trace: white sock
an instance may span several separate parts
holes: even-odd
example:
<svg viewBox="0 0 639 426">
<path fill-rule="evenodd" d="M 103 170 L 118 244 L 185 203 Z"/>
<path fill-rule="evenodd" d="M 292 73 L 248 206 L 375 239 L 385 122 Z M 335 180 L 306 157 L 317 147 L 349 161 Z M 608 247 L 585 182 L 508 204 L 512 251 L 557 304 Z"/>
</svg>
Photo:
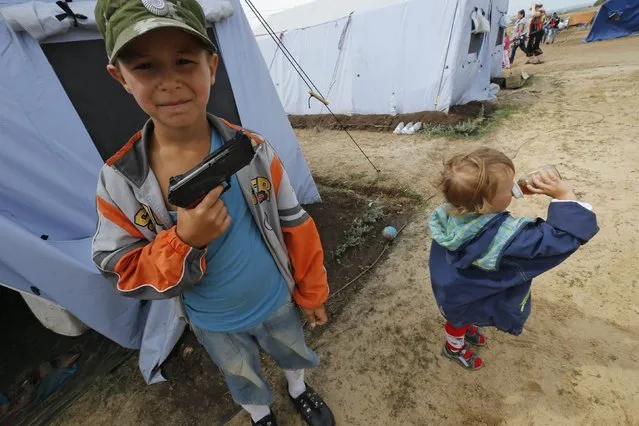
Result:
<svg viewBox="0 0 639 426">
<path fill-rule="evenodd" d="M 270 409 L 268 405 L 241 405 L 244 410 L 246 410 L 250 414 L 253 421 L 257 422 L 266 416 L 270 414 Z"/>
<path fill-rule="evenodd" d="M 303 369 L 299 370 L 284 370 L 284 372 L 288 382 L 288 388 L 290 396 L 295 399 L 299 397 L 303 393 L 306 391 L 306 386 L 304 380 L 304 370 Z"/>
</svg>

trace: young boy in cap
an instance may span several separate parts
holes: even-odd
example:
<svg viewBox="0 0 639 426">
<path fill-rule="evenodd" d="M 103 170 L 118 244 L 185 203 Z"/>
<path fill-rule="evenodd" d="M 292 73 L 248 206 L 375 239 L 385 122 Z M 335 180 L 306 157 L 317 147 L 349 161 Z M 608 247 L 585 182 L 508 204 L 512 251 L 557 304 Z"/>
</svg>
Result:
<svg viewBox="0 0 639 426">
<path fill-rule="evenodd" d="M 318 356 L 306 346 L 295 303 L 303 309 L 312 326 L 326 324 L 324 305 L 329 293 L 320 239 L 315 224 L 299 204 L 282 164 L 269 144 L 259 136 L 206 113 L 206 108 L 218 65 L 217 49 L 207 35 L 205 16 L 197 0 L 97 0 L 95 19 L 105 40 L 111 74 L 151 118 L 102 168 L 97 189 L 98 224 L 93 244 L 93 261 L 111 280 L 120 294 L 143 299 L 177 298 L 198 339 L 224 375 L 234 400 L 250 413 L 253 425 L 277 425 L 270 407 L 273 391 L 260 372 L 260 348 L 271 355 L 284 372 L 288 382 L 288 391 L 295 406 L 308 425 L 334 425 L 332 412 L 319 395 L 304 382 L 304 369 L 318 366 Z M 211 152 L 233 138 L 238 130 L 251 138 L 255 155 L 251 163 L 232 176 L 230 189 L 223 193 L 222 187 L 214 188 L 198 205 L 190 209 L 176 208 L 168 200 L 169 179 L 197 165 Z"/>
</svg>

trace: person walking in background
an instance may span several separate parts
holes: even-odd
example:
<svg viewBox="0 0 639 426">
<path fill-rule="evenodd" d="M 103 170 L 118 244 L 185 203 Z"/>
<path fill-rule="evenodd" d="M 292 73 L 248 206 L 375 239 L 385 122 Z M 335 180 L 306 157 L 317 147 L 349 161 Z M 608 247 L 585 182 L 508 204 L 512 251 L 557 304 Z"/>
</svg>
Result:
<svg viewBox="0 0 639 426">
<path fill-rule="evenodd" d="M 511 65 L 514 63 L 515 55 L 519 47 L 526 54 L 526 50 L 525 48 L 527 35 L 526 34 L 526 23 L 525 12 L 523 9 L 518 12 L 517 19 L 515 22 L 513 30 L 510 56 L 509 60 Z"/>
<path fill-rule="evenodd" d="M 542 27 L 543 31 L 543 35 L 542 37 L 541 44 L 546 44 L 547 34 L 548 36 L 548 30 L 550 22 L 550 17 L 548 16 L 546 16 Z"/>
<path fill-rule="evenodd" d="M 560 24 L 561 20 L 557 14 L 558 13 L 554 12 L 548 26 L 548 36 L 546 42 L 546 44 L 553 44 L 557 33 L 559 24 Z"/>
<path fill-rule="evenodd" d="M 528 29 L 528 40 L 526 49 L 526 53 L 529 58 L 534 57 L 534 59 L 529 59 L 529 63 L 539 63 L 543 62 L 542 58 L 543 52 L 540 48 L 540 44 L 544 33 L 543 26 L 546 16 L 546 12 L 541 3 L 533 3 L 531 10 L 531 17 Z"/>
</svg>

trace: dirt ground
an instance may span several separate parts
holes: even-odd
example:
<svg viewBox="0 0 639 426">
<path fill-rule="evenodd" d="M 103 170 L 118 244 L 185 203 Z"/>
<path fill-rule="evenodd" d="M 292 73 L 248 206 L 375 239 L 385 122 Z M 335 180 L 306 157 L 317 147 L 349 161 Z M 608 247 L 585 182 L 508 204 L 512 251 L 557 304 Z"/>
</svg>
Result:
<svg viewBox="0 0 639 426">
<path fill-rule="evenodd" d="M 639 37 L 633 37 L 592 44 L 581 43 L 587 32 L 560 32 L 555 45 L 545 47 L 546 64 L 526 66 L 520 51 L 513 72 L 525 70 L 534 77 L 521 90 L 500 92 L 500 102 L 512 104 L 515 113 L 482 138 L 434 138 L 425 133 L 401 136 L 380 132 L 355 131 L 351 132 L 382 172 L 377 175 L 343 131 L 304 129 L 296 130 L 315 177 L 360 188 L 383 187 L 397 193 L 422 193 L 420 208 L 378 266 L 363 278 L 347 304 L 338 309 L 322 333 L 315 336 L 312 344 L 322 359 L 322 366 L 308 374 L 308 382 L 321 392 L 334 411 L 339 425 L 639 425 L 639 297 L 636 254 L 639 234 L 635 225 L 639 203 L 634 189 L 639 186 Z M 444 159 L 455 152 L 483 145 L 499 148 L 514 158 L 518 170 L 525 171 L 547 163 L 555 163 L 575 187 L 582 199 L 594 205 L 602 229 L 594 240 L 561 266 L 537 279 L 533 291 L 533 311 L 524 333 L 518 338 L 487 329 L 488 345 L 480 351 L 486 365 L 481 371 L 469 373 L 440 356 L 444 325 L 433 300 L 427 268 L 429 239 L 426 218 L 439 199 L 431 185 Z M 191 413 L 146 412 L 139 407 L 145 402 L 113 386 L 113 395 L 93 389 L 62 416 L 56 424 L 217 424 L 213 421 L 195 422 L 194 418 L 206 419 L 207 405 L 191 406 Z M 281 425 L 302 425 L 284 396 L 284 379 L 274 376 L 278 398 L 274 407 Z M 534 197 L 516 202 L 512 210 L 517 214 L 545 216 L 548 199 Z M 234 426 L 251 424 L 246 415 L 241 413 L 227 424 Z M 138 375 L 133 367 L 121 374 Z"/>
<path fill-rule="evenodd" d="M 308 379 L 326 398 L 341 425 L 605 425 L 639 425 L 639 292 L 637 285 L 639 234 L 636 223 L 639 200 L 635 191 L 639 183 L 639 37 L 588 44 L 581 43 L 586 31 L 561 32 L 555 45 L 545 47 L 546 63 L 526 66 L 521 55 L 516 59 L 514 72 L 524 69 L 534 77 L 524 89 L 502 92 L 499 99 L 515 103 L 517 112 L 492 133 L 480 139 L 433 139 L 424 134 L 405 136 L 371 132 L 352 132 L 383 173 L 378 176 L 341 131 L 297 130 L 314 174 L 338 180 L 409 188 L 427 195 L 435 193 L 430 185 L 445 158 L 457 151 L 485 145 L 497 148 L 514 157 L 518 170 L 525 171 L 547 163 L 556 163 L 584 200 L 593 204 L 602 230 L 595 239 L 564 264 L 536 280 L 533 291 L 533 311 L 524 333 L 517 338 L 488 329 L 488 346 L 480 351 L 487 366 L 471 374 L 440 356 L 443 324 L 431 294 L 427 265 L 429 236 L 424 222 L 438 198 L 422 206 L 420 212 L 402 234 L 389 257 L 322 336 L 318 352 L 324 363 Z M 548 199 L 532 198 L 515 202 L 513 213 L 545 216 Z M 275 405 L 281 425 L 300 425 L 284 398 Z M 250 424 L 244 414 L 231 421 L 231 425 Z"/>
</svg>

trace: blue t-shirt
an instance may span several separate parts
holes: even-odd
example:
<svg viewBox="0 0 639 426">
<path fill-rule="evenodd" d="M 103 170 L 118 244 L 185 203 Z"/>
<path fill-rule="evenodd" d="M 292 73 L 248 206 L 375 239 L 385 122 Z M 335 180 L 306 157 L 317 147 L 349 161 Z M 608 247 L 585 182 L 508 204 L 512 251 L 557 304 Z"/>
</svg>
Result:
<svg viewBox="0 0 639 426">
<path fill-rule="evenodd" d="M 202 280 L 184 294 L 186 312 L 192 323 L 198 328 L 215 332 L 236 332 L 245 331 L 260 324 L 268 318 L 288 300 L 290 294 L 285 280 L 277 266 L 255 222 L 247 204 L 236 176 L 232 175 L 231 186 L 221 197 L 232 219 L 229 229 L 209 245 L 206 256 L 207 270 Z M 211 143 L 211 152 L 222 145 L 221 136 L 213 129 Z M 170 212 L 176 222 L 177 212 Z"/>
</svg>

